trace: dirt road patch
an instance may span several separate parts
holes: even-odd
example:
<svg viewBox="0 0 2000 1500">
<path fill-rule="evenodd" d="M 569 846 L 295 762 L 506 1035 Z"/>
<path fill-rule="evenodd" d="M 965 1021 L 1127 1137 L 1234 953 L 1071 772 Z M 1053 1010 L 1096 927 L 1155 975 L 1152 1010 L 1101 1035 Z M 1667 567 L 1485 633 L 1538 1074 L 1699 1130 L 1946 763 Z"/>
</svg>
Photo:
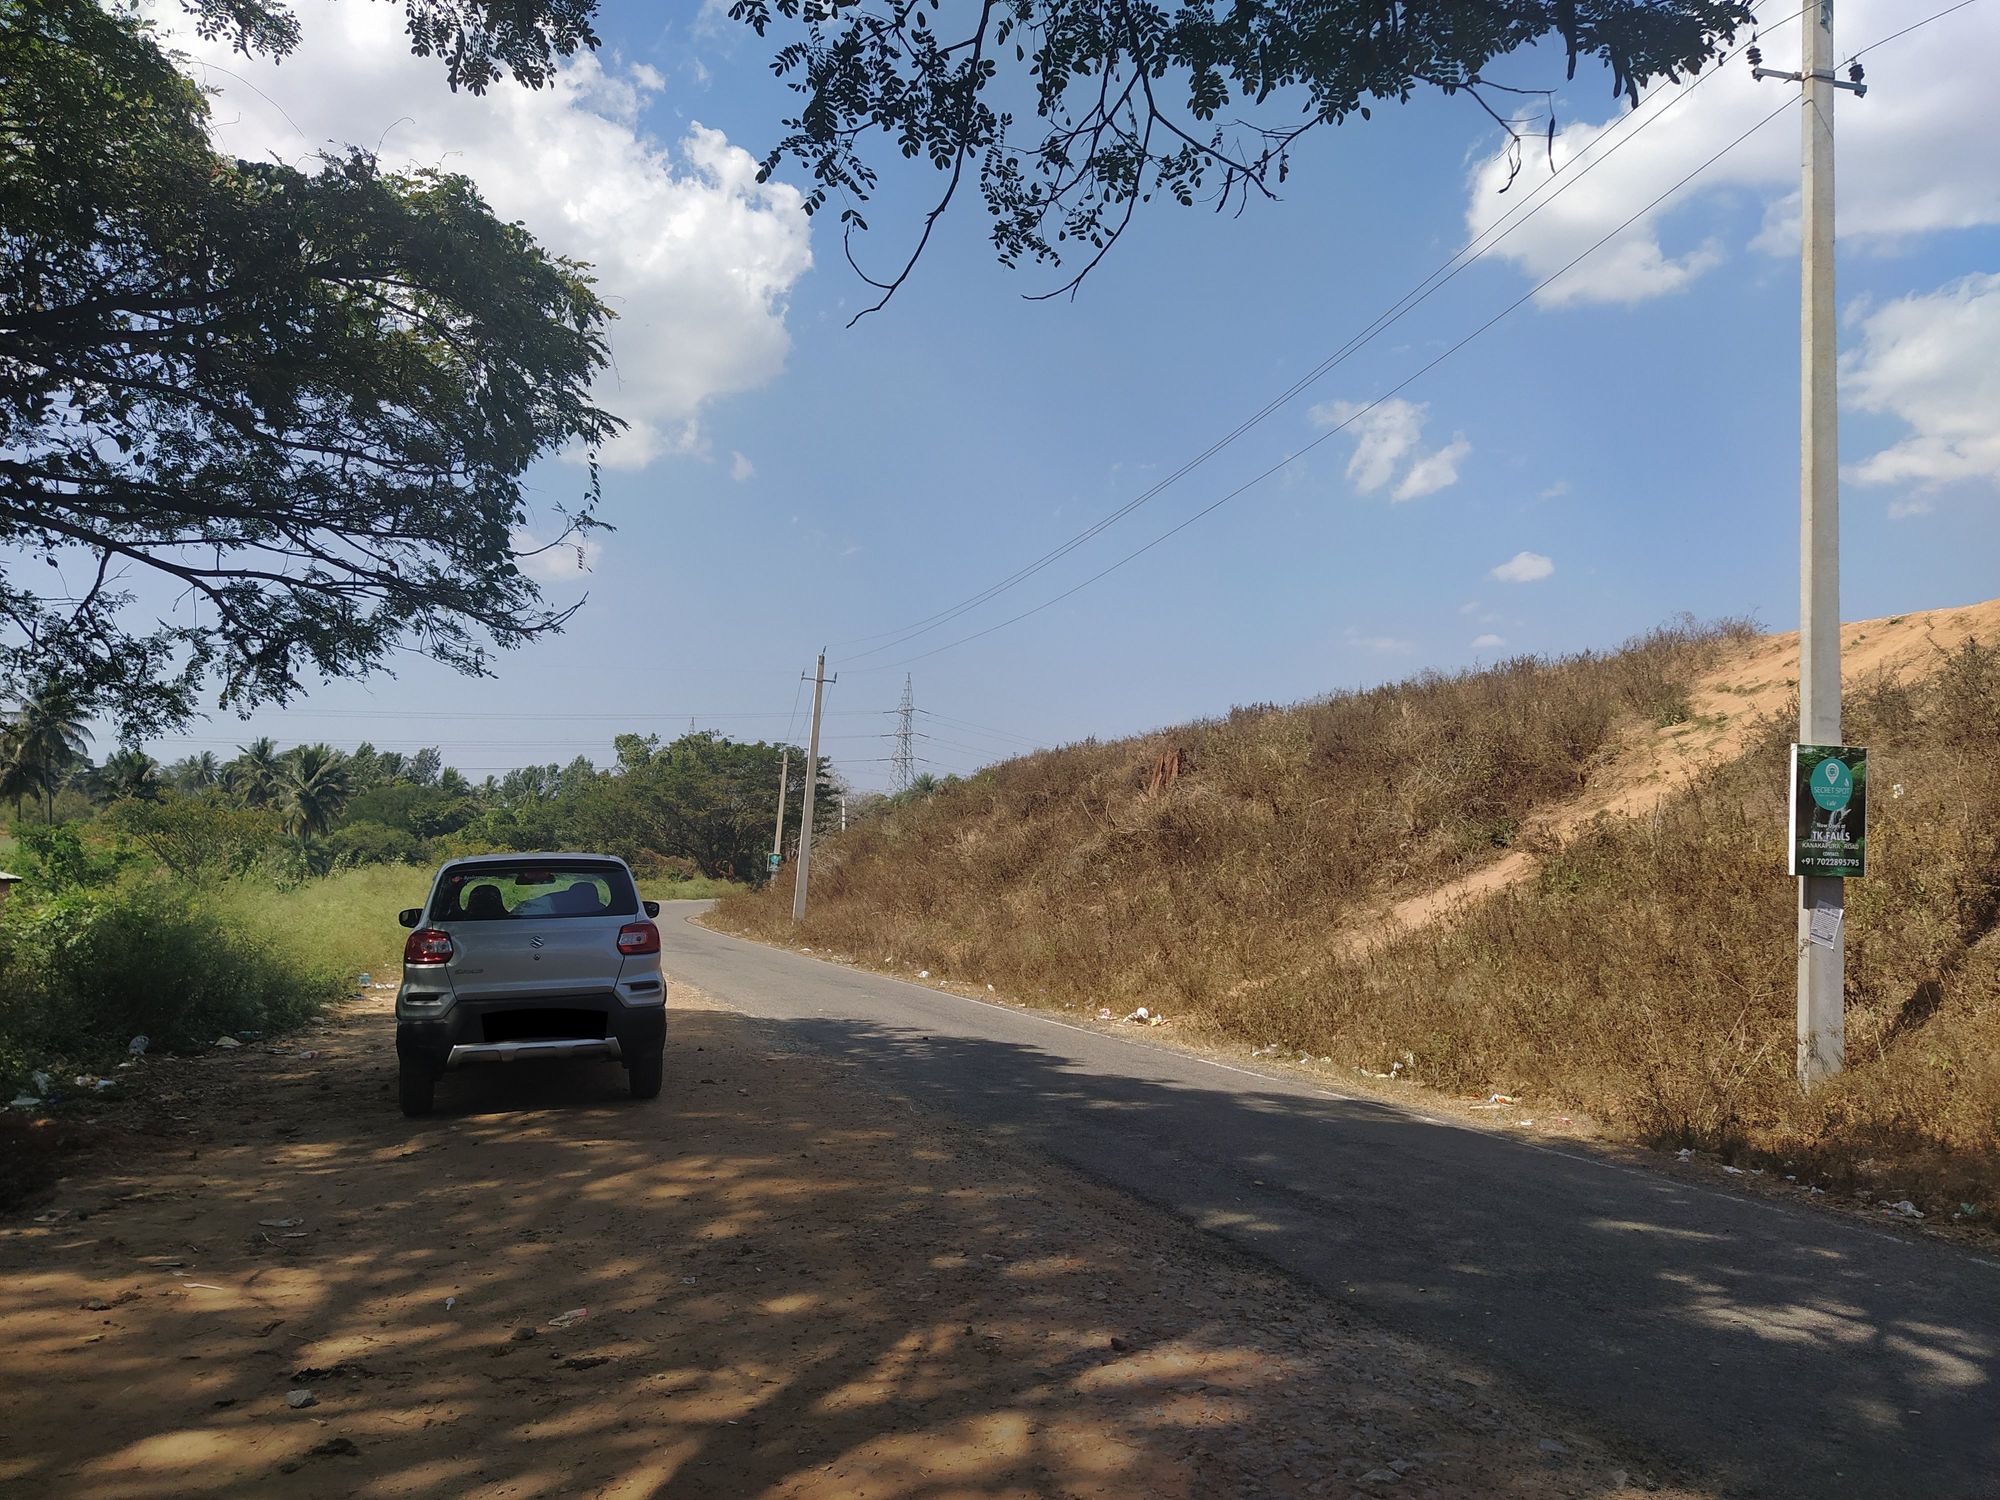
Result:
<svg viewBox="0 0 2000 1500">
<path fill-rule="evenodd" d="M 1159 1212 L 856 1087 L 831 1064 L 779 1050 L 755 1024 L 682 993 L 670 1040 L 668 1094 L 653 1105 L 628 1102 L 619 1070 L 602 1064 L 455 1076 L 440 1090 L 441 1116 L 413 1127 L 396 1115 L 385 1001 L 360 1003 L 286 1058 L 244 1052 L 175 1065 L 148 1144 L 84 1170 L 0 1229 L 0 1493 L 75 1497 L 208 1496 L 1599 1496 L 1617 1493 L 1641 1468 L 1452 1360 L 1354 1319 Z"/>
</svg>

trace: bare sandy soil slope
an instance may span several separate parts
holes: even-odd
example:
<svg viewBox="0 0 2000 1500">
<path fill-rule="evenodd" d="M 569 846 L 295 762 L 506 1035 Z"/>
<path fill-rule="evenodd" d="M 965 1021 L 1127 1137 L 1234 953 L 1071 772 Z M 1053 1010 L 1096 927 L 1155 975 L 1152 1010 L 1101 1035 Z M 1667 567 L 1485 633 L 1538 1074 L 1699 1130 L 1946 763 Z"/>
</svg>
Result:
<svg viewBox="0 0 2000 1500">
<path fill-rule="evenodd" d="M 1601 816 L 1641 816 L 1702 767 L 1731 759 L 1746 751 L 1760 723 L 1791 708 L 1797 693 L 1798 634 L 1793 632 L 1754 638 L 1726 647 L 1724 656 L 1701 677 L 1689 698 L 1687 719 L 1677 724 L 1633 726 L 1579 797 L 1541 817 L 1521 848 L 1450 882 L 1395 903 L 1355 928 L 1354 941 L 1359 948 L 1442 918 L 1470 902 L 1528 877 L 1537 865 L 1532 845 L 1566 837 Z M 1974 638 L 1989 642 L 2000 638 L 1999 599 L 1975 605 L 1902 615 L 1844 625 L 1842 632 L 1842 676 L 1849 688 L 1884 678 L 1906 680 L 1934 668 L 1941 654 Z"/>
<path fill-rule="evenodd" d="M 1605 1496 L 1644 1482 L 1642 1457 L 1614 1453 L 1447 1358 L 1352 1318 L 1161 1213 L 855 1087 L 833 1065 L 767 1049 L 753 1023 L 695 998 L 675 1015 L 667 1098 L 635 1106 L 610 1065 L 465 1075 L 446 1082 L 441 1116 L 414 1127 L 395 1114 L 386 1001 L 361 1002 L 308 1041 L 149 1066 L 118 1142 L 0 1230 L 0 1493 L 59 1497 L 250 1496 Z"/>
</svg>

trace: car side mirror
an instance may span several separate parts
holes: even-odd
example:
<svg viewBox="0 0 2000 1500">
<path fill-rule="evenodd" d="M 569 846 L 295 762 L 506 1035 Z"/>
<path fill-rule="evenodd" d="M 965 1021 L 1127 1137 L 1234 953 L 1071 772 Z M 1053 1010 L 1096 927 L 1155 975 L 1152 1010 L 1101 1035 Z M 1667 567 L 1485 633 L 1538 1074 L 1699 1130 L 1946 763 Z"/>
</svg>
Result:
<svg viewBox="0 0 2000 1500">
<path fill-rule="evenodd" d="M 422 908 L 410 908 L 399 911 L 398 922 L 402 927 L 412 929 L 416 928 L 422 913 Z"/>
<path fill-rule="evenodd" d="M 646 914 L 650 918 L 657 918 L 660 913 L 661 907 L 659 902 L 654 900 L 646 900 L 642 903 Z"/>
</svg>

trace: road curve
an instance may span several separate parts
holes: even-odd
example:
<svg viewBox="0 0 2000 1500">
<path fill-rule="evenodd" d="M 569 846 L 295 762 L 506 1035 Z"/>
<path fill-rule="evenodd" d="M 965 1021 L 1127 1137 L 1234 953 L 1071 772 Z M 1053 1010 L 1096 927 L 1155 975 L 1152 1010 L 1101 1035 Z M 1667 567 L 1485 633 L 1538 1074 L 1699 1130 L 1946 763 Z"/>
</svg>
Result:
<svg viewBox="0 0 2000 1500">
<path fill-rule="evenodd" d="M 682 920 L 703 906 L 676 902 L 662 925 L 667 971 L 768 1025 L 773 1041 L 851 1064 L 858 1076 L 1069 1164 L 1181 1214 L 1396 1330 L 1447 1345 L 1729 1495 L 1992 1500 L 2000 1496 L 2000 1263 L 1940 1243 L 1704 1188 L 1567 1150 L 1517 1140 L 1008 1007 L 989 1005 L 711 932 Z"/>
</svg>

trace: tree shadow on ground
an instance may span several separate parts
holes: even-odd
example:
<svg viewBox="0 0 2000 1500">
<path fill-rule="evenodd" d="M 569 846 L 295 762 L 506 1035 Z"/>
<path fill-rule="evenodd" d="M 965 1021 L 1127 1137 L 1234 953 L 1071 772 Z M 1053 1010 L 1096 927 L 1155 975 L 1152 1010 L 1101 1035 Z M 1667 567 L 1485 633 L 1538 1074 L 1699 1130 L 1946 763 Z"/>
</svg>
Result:
<svg viewBox="0 0 2000 1500">
<path fill-rule="evenodd" d="M 617 1068 L 587 1064 L 454 1075 L 429 1122 L 400 1120 L 382 1017 L 352 1018 L 320 1059 L 219 1057 L 186 1066 L 182 1097 L 210 1139 L 65 1188 L 69 1218 L 0 1233 L 0 1486 L 61 1495 L 738 1496 L 1349 1495 L 1396 1483 L 1399 1493 L 1528 1497 L 1609 1494 L 1618 1465 L 1668 1473 L 1640 1446 L 1603 1446 L 1593 1427 L 1688 1456 L 1719 1487 L 1747 1494 L 1981 1495 L 1995 1464 L 1993 1306 L 1965 1306 L 1924 1247 L 1852 1237 L 1838 1249 L 1799 1240 L 1793 1216 L 1301 1089 L 1104 1077 L 1037 1047 L 850 1021 L 755 1022 L 700 1009 L 676 1014 L 666 1099 L 633 1105 Z M 1147 1196 L 1333 1295 L 1319 1299 L 1122 1195 L 1038 1166 L 1048 1154 Z M 1559 1421 L 1493 1385 L 1492 1371 L 1519 1373 L 1589 1422 Z M 845 1073 L 943 1109 L 915 1115 Z"/>
</svg>

